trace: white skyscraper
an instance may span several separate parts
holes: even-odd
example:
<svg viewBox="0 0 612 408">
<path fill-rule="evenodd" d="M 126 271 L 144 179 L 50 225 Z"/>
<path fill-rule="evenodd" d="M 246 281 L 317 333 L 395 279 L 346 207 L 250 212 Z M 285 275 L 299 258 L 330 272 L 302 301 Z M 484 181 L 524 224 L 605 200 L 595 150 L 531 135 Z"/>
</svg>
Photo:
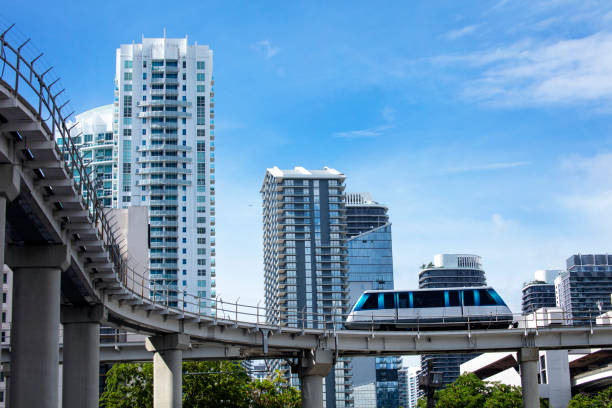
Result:
<svg viewBox="0 0 612 408">
<path fill-rule="evenodd" d="M 143 38 L 142 43 L 121 45 L 116 54 L 116 67 L 114 113 L 114 127 L 118 165 L 113 187 L 113 207 L 123 208 L 135 205 L 149 207 L 151 248 L 149 265 L 151 296 L 167 301 L 170 306 L 182 306 L 183 299 L 188 310 L 205 312 L 212 302 L 199 301 L 185 293 L 211 298 L 215 296 L 215 200 L 214 159 L 214 90 L 212 50 L 207 46 L 188 44 L 188 39 L 154 38 Z M 155 291 L 156 285 L 165 285 L 165 290 Z"/>
</svg>

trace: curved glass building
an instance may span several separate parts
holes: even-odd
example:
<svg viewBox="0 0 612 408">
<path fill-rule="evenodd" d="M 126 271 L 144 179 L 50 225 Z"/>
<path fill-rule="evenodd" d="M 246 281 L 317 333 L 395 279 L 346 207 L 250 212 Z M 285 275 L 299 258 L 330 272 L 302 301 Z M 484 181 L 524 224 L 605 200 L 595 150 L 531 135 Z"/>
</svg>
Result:
<svg viewBox="0 0 612 408">
<path fill-rule="evenodd" d="M 73 140 L 80 152 L 84 163 L 95 184 L 97 196 L 104 207 L 111 207 L 113 202 L 114 182 L 116 185 L 116 145 L 113 135 L 113 104 L 108 104 L 86 111 L 76 116 L 74 126 L 70 132 Z M 63 140 L 59 139 L 57 143 L 61 144 Z"/>
</svg>

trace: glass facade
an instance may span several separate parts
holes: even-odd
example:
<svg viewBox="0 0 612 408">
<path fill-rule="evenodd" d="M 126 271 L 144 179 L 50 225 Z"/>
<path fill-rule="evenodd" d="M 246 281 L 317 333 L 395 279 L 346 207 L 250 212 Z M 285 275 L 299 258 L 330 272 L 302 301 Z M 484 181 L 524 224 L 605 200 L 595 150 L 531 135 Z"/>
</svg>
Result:
<svg viewBox="0 0 612 408">
<path fill-rule="evenodd" d="M 373 201 L 368 193 L 347 193 L 347 202 L 346 209 L 347 213 L 348 278 L 351 306 L 355 303 L 363 291 L 371 289 L 393 289 L 392 234 L 386 207 Z M 364 383 L 370 382 L 375 383 L 377 407 L 398 407 L 399 402 L 398 379 L 397 375 L 401 360 L 397 357 L 375 358 L 373 365 L 370 358 L 354 358 L 355 371 L 360 367 L 360 372 L 354 374 L 355 384 L 360 386 Z M 354 395 L 356 406 L 361 403 L 358 395 Z"/>
<path fill-rule="evenodd" d="M 263 204 L 263 228 L 266 316 L 269 322 L 289 327 L 330 328 L 341 328 L 344 316 L 349 310 L 347 271 L 346 221 L 344 197 L 344 175 L 332 169 L 315 170 L 309 171 L 305 169 L 283 170 L 271 168 L 266 173 L 261 191 Z M 326 378 L 324 395 L 327 407 L 353 407 L 353 400 L 351 377 L 351 361 L 347 358 L 339 358 L 334 368 Z M 289 368 L 277 361 L 273 368 L 282 368 L 287 373 Z M 292 385 L 298 385 L 297 376 L 292 375 Z"/>
<path fill-rule="evenodd" d="M 610 295 L 612 291 L 612 255 L 600 254 L 590 254 L 586 255 L 574 255 L 567 259 L 567 270 L 563 272 L 555 279 L 556 299 L 557 306 L 564 310 L 569 323 L 575 325 L 586 325 L 592 323 L 600 312 L 600 306 L 602 312 L 610 311 L 612 308 Z"/>
<path fill-rule="evenodd" d="M 555 307 L 556 303 L 555 288 L 554 284 L 548 284 L 544 282 L 530 282 L 525 285 L 522 290 L 522 313 L 526 314 L 534 312 L 538 309 L 544 307 Z"/>
<path fill-rule="evenodd" d="M 419 288 L 436 288 L 459 287 L 486 286 L 485 272 L 480 268 L 480 257 L 472 255 L 443 255 L 435 257 L 442 259 L 444 258 L 453 259 L 454 264 L 439 264 L 437 259 L 436 260 L 436 265 L 432 264 L 423 267 L 419 274 Z M 441 380 L 444 385 L 454 382 L 460 374 L 460 365 L 465 362 L 480 355 L 478 354 L 442 354 L 437 355 L 421 355 L 421 375 L 427 375 L 429 362 L 431 362 L 433 371 L 441 374 Z"/>
<path fill-rule="evenodd" d="M 96 189 L 96 194 L 102 205 L 106 207 L 112 207 L 113 181 L 116 177 L 117 167 L 116 161 L 117 153 L 116 141 L 113 135 L 113 105 L 111 104 L 92 109 L 76 116 L 75 126 L 71 131 L 72 139 L 79 151 Z M 58 144 L 62 144 L 63 140 L 58 137 Z"/>
</svg>

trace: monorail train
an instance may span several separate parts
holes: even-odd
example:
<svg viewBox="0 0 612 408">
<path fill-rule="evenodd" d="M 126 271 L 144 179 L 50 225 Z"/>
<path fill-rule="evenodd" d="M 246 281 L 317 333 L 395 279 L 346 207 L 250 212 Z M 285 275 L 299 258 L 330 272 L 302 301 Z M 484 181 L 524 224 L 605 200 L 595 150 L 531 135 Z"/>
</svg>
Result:
<svg viewBox="0 0 612 408">
<path fill-rule="evenodd" d="M 422 289 L 407 291 L 381 290 L 369 290 L 364 292 L 354 306 L 346 320 L 345 327 L 349 329 L 361 329 L 370 328 L 379 329 L 400 328 L 425 330 L 430 329 L 454 329 L 467 327 L 469 322 L 470 327 L 507 327 L 512 324 L 513 318 L 511 311 L 496 291 L 490 287 L 471 287 L 465 288 Z"/>
</svg>

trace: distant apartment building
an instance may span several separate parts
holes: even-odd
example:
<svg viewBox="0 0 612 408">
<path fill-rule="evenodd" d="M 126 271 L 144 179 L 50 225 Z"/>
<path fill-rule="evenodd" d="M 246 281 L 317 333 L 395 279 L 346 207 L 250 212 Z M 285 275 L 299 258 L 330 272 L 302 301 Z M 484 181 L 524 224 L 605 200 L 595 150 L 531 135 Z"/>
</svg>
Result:
<svg viewBox="0 0 612 408">
<path fill-rule="evenodd" d="M 348 250 L 348 280 L 351 304 L 352 306 L 366 289 L 394 289 L 393 278 L 392 237 L 387 207 L 373 200 L 369 193 L 346 193 L 347 244 Z M 377 407 L 397 408 L 399 403 L 397 371 L 401 363 L 399 357 L 361 357 L 353 359 L 353 384 L 361 390 L 369 389 L 363 386 L 369 383 L 375 383 Z M 355 407 L 364 406 L 365 401 L 359 400 L 363 397 L 370 401 L 368 394 L 364 392 L 355 393 Z"/>
<path fill-rule="evenodd" d="M 544 307 L 556 307 L 556 301 L 554 279 L 563 271 L 557 270 L 539 270 L 535 272 L 534 279 L 532 281 L 525 283 L 522 289 L 522 313 L 526 314 L 534 312 L 538 309 Z"/>
<path fill-rule="evenodd" d="M 556 292 L 556 305 L 564 310 L 568 323 L 575 325 L 583 325 L 590 324 L 601 311 L 606 312 L 612 309 L 611 301 L 612 287 L 612 255 L 602 254 L 577 254 L 569 257 L 566 262 L 567 270 L 562 272 L 554 281 Z"/>
<path fill-rule="evenodd" d="M 112 207 L 147 206 L 149 210 L 151 244 L 149 266 L 151 296 L 165 301 L 171 306 L 182 306 L 187 310 L 205 312 L 210 310 L 215 293 L 215 203 L 214 96 L 213 63 L 212 51 L 208 46 L 189 43 L 187 38 L 143 38 L 141 43 L 123 44 L 116 50 L 116 68 L 114 106 L 114 130 L 117 168 L 113 186 Z M 196 294 L 199 298 L 183 296 L 187 294 Z"/>
<path fill-rule="evenodd" d="M 419 274 L 419 288 L 427 289 L 432 288 L 469 287 L 486 286 L 485 272 L 482 268 L 481 257 L 476 255 L 462 254 L 439 254 L 434 257 L 434 262 L 423 266 Z M 456 380 L 460 374 L 460 365 L 465 362 L 477 356 L 477 354 L 441 354 L 437 355 L 421 355 L 421 375 L 427 375 L 430 361 L 434 372 L 439 373 L 443 384 L 448 384 Z"/>
<path fill-rule="evenodd" d="M 418 400 L 422 393 L 419 389 L 419 382 L 418 380 L 420 371 L 420 367 L 400 367 L 398 378 L 399 382 L 399 406 L 403 408 L 416 408 Z"/>
<path fill-rule="evenodd" d="M 291 170 L 283 170 L 275 167 L 267 169 L 261 190 L 263 210 L 264 281 L 265 289 L 266 317 L 269 322 L 289 327 L 328 328 L 342 328 L 343 317 L 349 310 L 345 204 L 344 200 L 345 176 L 337 170 L 325 167 L 321 170 L 308 170 L 299 166 Z M 339 358 L 334 368 L 326 378 L 324 396 L 327 407 L 353 407 L 352 373 L 350 359 Z M 297 386 L 295 375 L 291 382 Z"/>
</svg>

